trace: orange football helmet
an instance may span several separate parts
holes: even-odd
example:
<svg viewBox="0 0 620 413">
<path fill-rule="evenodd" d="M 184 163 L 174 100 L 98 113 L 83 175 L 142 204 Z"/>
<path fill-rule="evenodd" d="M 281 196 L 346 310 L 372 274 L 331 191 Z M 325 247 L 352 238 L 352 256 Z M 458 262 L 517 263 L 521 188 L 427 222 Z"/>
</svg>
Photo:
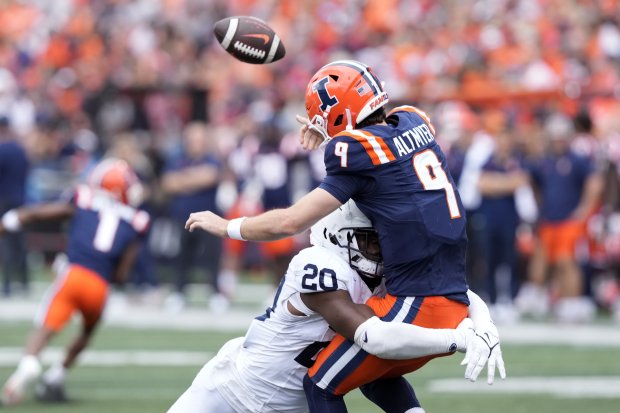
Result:
<svg viewBox="0 0 620 413">
<path fill-rule="evenodd" d="M 328 64 L 317 71 L 307 86 L 305 101 L 307 114 L 311 124 L 311 128 L 321 133 L 326 140 L 345 130 L 352 129 L 374 112 L 388 103 L 388 95 L 384 90 L 383 85 L 368 66 L 360 62 L 352 60 L 340 60 Z"/>
<path fill-rule="evenodd" d="M 108 158 L 97 164 L 90 174 L 88 181 L 89 185 L 98 190 L 102 190 L 110 194 L 115 198 L 125 204 L 135 207 L 139 206 L 143 199 L 143 188 L 138 177 L 128 163 L 123 160 L 114 158 Z"/>
</svg>

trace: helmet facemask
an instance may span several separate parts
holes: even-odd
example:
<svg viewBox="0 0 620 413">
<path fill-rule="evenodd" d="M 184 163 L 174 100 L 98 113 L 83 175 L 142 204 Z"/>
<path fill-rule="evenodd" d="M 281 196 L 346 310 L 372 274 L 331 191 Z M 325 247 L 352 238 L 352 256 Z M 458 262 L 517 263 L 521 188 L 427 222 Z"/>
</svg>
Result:
<svg viewBox="0 0 620 413">
<path fill-rule="evenodd" d="M 358 272 L 369 277 L 381 277 L 383 274 L 383 259 L 380 248 L 378 234 L 373 228 L 369 227 L 365 228 L 355 227 L 344 227 L 337 230 L 336 233 L 326 234 L 331 244 L 340 250 L 342 255 L 347 257 L 349 265 Z"/>
<path fill-rule="evenodd" d="M 312 245 L 322 247 L 332 251 L 349 264 L 351 268 L 368 277 L 379 277 L 383 275 L 383 261 L 377 233 L 372 226 L 371 222 L 356 205 L 352 199 L 313 225 L 310 231 L 310 241 Z"/>
<path fill-rule="evenodd" d="M 342 228 L 348 231 L 347 238 L 349 241 L 347 247 L 349 258 L 349 265 L 354 269 L 360 273 L 370 277 L 379 277 L 383 275 L 383 259 L 380 247 L 378 233 L 372 228 Z"/>
</svg>

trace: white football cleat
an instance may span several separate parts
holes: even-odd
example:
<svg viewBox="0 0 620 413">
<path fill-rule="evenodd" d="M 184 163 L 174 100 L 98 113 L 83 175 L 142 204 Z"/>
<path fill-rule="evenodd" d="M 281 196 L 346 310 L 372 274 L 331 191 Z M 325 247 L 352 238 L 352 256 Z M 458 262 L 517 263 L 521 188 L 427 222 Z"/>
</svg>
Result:
<svg viewBox="0 0 620 413">
<path fill-rule="evenodd" d="M 25 387 L 11 381 L 7 381 L 2 391 L 1 405 L 6 406 L 12 406 L 20 404 L 24 398 L 24 391 Z"/>
<path fill-rule="evenodd" d="M 20 404 L 23 400 L 28 387 L 34 380 L 38 378 L 42 371 L 42 368 L 37 358 L 31 355 L 27 355 L 22 358 L 16 370 L 9 378 L 3 388 L 2 395 L 2 404 L 8 406 Z"/>
</svg>

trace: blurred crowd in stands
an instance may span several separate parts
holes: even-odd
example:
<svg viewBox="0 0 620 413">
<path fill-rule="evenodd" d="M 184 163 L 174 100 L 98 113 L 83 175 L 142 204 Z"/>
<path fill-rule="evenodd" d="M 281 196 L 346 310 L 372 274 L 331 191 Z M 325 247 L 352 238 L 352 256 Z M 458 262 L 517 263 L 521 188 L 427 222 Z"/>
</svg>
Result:
<svg viewBox="0 0 620 413">
<path fill-rule="evenodd" d="M 95 161 L 109 154 L 128 160 L 150 189 L 146 207 L 156 218 L 132 281 L 142 289 L 169 283 L 175 287 L 165 303 L 173 310 L 185 306 L 185 285 L 191 280 L 212 284 L 212 308 L 223 309 L 233 296 L 237 274 L 248 268 L 265 268 L 279 278 L 291 256 L 307 242 L 305 237 L 260 245 L 226 242 L 182 230 L 189 211 L 210 209 L 236 216 L 288 205 L 320 182 L 323 172 L 321 153 L 305 153 L 297 144 L 295 114 L 304 113 L 303 98 L 308 79 L 322 64 L 343 57 L 367 62 L 385 82 L 392 102 L 418 105 L 431 116 L 468 213 L 470 244 L 468 265 L 470 286 L 490 303 L 498 321 L 511 322 L 523 314 L 569 322 L 590 321 L 598 308 L 620 317 L 620 1 L 614 0 L 135 0 L 0 0 L 0 213 L 21 204 L 58 199 L 67 188 L 84 178 Z M 224 52 L 212 36 L 213 22 L 232 15 L 253 15 L 266 20 L 277 32 L 288 50 L 284 60 L 265 66 L 240 63 Z M 5 295 L 28 284 L 26 251 L 59 251 L 60 227 L 39 227 L 0 241 Z"/>
</svg>

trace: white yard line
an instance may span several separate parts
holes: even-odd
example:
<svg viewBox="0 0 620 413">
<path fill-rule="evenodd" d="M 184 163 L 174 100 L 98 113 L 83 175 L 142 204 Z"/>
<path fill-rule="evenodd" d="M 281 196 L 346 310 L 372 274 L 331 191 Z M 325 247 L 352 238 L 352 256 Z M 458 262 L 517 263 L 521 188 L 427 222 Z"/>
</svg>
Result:
<svg viewBox="0 0 620 413">
<path fill-rule="evenodd" d="M 173 351 L 139 351 L 117 350 L 87 350 L 80 356 L 79 365 L 94 366 L 199 366 L 207 362 L 214 355 L 209 352 Z M 18 362 L 23 352 L 22 348 L 12 347 L 0 347 L 0 366 L 5 367 L 14 367 Z M 43 364 L 47 365 L 62 359 L 65 351 L 61 348 L 54 347 L 44 350 L 41 357 Z"/>
<path fill-rule="evenodd" d="M 498 326 L 502 342 L 512 344 L 560 345 L 604 347 L 620 347 L 620 326 L 612 324 L 606 325 L 595 324 L 591 325 L 565 325 L 549 323 L 521 323 L 513 325 Z"/>
<path fill-rule="evenodd" d="M 476 383 L 471 383 L 461 378 L 432 380 L 427 386 L 428 391 L 438 393 L 487 394 L 532 394 L 549 395 L 560 398 L 620 398 L 620 376 L 578 376 L 552 377 L 510 377 L 503 381 L 498 378 L 493 386 L 486 385 L 485 377 L 481 377 Z M 97 366 L 104 367 L 127 366 L 200 366 L 207 362 L 214 354 L 207 352 L 175 351 L 139 351 L 87 350 L 80 358 L 79 364 L 85 366 Z M 15 347 L 0 347 L 0 367 L 14 367 L 21 357 L 22 349 Z M 63 354 L 63 349 L 54 347 L 44 351 L 41 358 L 45 366 L 60 360 Z"/>
<path fill-rule="evenodd" d="M 439 393 L 496 394 L 534 394 L 549 395 L 560 398 L 620 398 L 620 376 L 568 376 L 566 377 L 510 377 L 503 381 L 496 378 L 496 382 L 490 386 L 485 382 L 487 378 L 483 377 L 474 383 L 469 382 L 464 379 L 448 379 L 432 380 L 428 386 L 428 391 Z"/>
<path fill-rule="evenodd" d="M 263 313 L 265 308 L 258 301 L 249 307 L 234 306 L 224 314 L 213 314 L 204 307 L 193 306 L 178 313 L 165 312 L 161 307 L 131 304 L 121 296 L 115 295 L 109 302 L 104 319 L 104 324 L 119 327 L 125 327 L 135 329 L 165 329 L 178 330 L 243 332 L 255 317 Z M 565 325 L 550 323 L 523 322 L 512 325 L 498 325 L 502 342 L 506 344 L 527 345 L 535 344 L 539 345 L 582 346 L 616 348 L 620 347 L 620 328 L 617 324 Z M 31 321 L 36 313 L 38 303 L 33 300 L 23 300 L 9 299 L 0 301 L 0 330 L 3 322 L 24 321 Z"/>
</svg>

